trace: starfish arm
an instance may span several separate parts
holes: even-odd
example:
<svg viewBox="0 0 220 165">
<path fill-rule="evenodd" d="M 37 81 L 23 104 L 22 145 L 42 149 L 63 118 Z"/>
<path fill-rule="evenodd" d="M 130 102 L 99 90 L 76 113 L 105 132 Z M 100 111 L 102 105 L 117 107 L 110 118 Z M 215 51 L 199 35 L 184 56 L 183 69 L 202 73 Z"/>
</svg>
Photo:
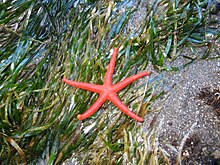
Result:
<svg viewBox="0 0 220 165">
<path fill-rule="evenodd" d="M 77 117 L 79 120 L 83 120 L 89 117 L 97 111 L 106 100 L 106 96 L 105 94 L 101 94 L 94 104 L 84 113 L 82 114 L 78 114 Z"/>
<path fill-rule="evenodd" d="M 133 82 L 145 76 L 151 75 L 150 74 L 150 72 L 146 71 L 144 72 L 140 72 L 142 73 L 137 74 L 125 79 L 122 81 L 118 83 L 113 86 L 113 90 L 116 92 L 120 91 L 122 89 Z"/>
<path fill-rule="evenodd" d="M 109 64 L 107 70 L 104 81 L 104 84 L 109 85 L 113 84 L 112 83 L 112 77 L 114 72 L 115 62 L 116 64 L 116 59 L 118 52 L 118 48 L 114 48 L 114 50 Z"/>
<path fill-rule="evenodd" d="M 63 80 L 66 84 L 79 88 L 93 92 L 100 93 L 102 92 L 102 85 L 91 84 L 82 82 L 78 82 L 69 80 L 65 78 Z"/>
<path fill-rule="evenodd" d="M 129 110 L 127 106 L 121 102 L 121 100 L 116 96 L 118 95 L 113 94 L 115 95 L 111 95 L 111 97 L 109 99 L 113 104 L 121 110 L 121 111 L 135 120 L 139 122 L 143 122 L 144 120 L 144 119 L 138 116 L 133 112 Z"/>
</svg>

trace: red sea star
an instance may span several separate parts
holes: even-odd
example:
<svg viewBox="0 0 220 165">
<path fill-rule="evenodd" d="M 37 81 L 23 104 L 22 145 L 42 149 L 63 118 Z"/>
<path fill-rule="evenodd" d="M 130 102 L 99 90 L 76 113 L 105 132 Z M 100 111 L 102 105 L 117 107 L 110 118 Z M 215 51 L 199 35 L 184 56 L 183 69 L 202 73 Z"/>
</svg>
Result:
<svg viewBox="0 0 220 165">
<path fill-rule="evenodd" d="M 133 112 L 128 109 L 125 104 L 124 105 L 118 97 L 117 97 L 116 93 L 131 83 L 145 76 L 151 75 L 149 74 L 151 73 L 147 71 L 137 74 L 125 79 L 122 81 L 116 84 L 112 84 L 112 77 L 114 72 L 114 68 L 116 61 L 116 57 L 118 53 L 118 49 L 114 48 L 113 54 L 108 67 L 107 70 L 103 85 L 92 84 L 81 82 L 72 81 L 65 78 L 63 80 L 66 84 L 79 88 L 93 92 L 99 93 L 100 95 L 96 102 L 84 113 L 82 114 L 78 114 L 77 117 L 79 120 L 83 120 L 89 117 L 93 114 L 101 107 L 104 102 L 108 100 L 110 101 L 123 112 L 135 120 L 139 122 L 143 122 L 145 120 L 144 119 L 138 116 Z"/>
</svg>

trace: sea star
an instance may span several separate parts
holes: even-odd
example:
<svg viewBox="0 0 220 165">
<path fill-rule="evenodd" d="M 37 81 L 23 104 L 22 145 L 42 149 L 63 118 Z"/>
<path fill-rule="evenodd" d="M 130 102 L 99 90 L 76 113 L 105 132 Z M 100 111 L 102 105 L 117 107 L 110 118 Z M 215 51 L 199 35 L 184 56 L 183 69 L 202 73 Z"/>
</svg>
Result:
<svg viewBox="0 0 220 165">
<path fill-rule="evenodd" d="M 125 79 L 122 81 L 116 84 L 112 84 L 112 78 L 116 61 L 116 57 L 118 53 L 118 49 L 116 48 L 115 47 L 109 64 L 107 70 L 103 85 L 92 84 L 81 82 L 72 81 L 65 78 L 63 80 L 66 84 L 79 88 L 93 92 L 99 93 L 99 97 L 96 101 L 86 112 L 82 114 L 78 114 L 77 117 L 79 120 L 83 120 L 89 117 L 93 114 L 101 107 L 104 102 L 108 100 L 110 101 L 124 113 L 126 114 L 135 120 L 139 122 L 143 122 L 145 120 L 144 119 L 138 116 L 133 112 L 129 110 L 127 106 L 121 102 L 121 101 L 116 94 L 117 92 L 121 90 L 128 85 L 137 80 L 145 76 L 151 75 L 149 74 L 151 73 L 147 71 L 137 74 Z"/>
</svg>

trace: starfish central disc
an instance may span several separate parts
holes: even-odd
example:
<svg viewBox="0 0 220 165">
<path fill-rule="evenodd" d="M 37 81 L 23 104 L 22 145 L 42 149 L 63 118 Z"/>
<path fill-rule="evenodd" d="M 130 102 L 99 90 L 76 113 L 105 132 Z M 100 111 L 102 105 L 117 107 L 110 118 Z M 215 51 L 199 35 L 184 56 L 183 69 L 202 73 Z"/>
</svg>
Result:
<svg viewBox="0 0 220 165">
<path fill-rule="evenodd" d="M 116 58 L 118 53 L 118 49 L 116 48 L 115 47 L 109 64 L 107 70 L 103 85 L 92 84 L 88 83 L 72 81 L 65 78 L 63 80 L 66 84 L 79 88 L 93 92 L 99 93 L 99 95 L 100 95 L 96 101 L 85 113 L 77 115 L 78 120 L 83 120 L 91 116 L 92 115 L 108 100 L 110 101 L 124 113 L 129 116 L 135 120 L 139 122 L 143 122 L 145 120 L 144 119 L 140 117 L 133 112 L 129 110 L 127 106 L 123 103 L 121 101 L 117 96 L 117 92 L 121 90 L 133 82 L 145 76 L 151 75 L 150 74 L 150 72 L 146 71 L 132 76 L 123 80 L 120 82 L 116 84 L 112 84 L 112 78 L 116 61 Z"/>
</svg>

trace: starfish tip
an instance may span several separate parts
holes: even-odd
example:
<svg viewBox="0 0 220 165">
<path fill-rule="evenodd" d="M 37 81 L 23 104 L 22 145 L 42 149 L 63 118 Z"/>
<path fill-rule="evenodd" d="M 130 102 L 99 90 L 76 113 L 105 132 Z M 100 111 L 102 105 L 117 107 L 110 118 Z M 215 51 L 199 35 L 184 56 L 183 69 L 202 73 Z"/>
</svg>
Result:
<svg viewBox="0 0 220 165">
<path fill-rule="evenodd" d="M 118 49 L 117 46 L 116 48 L 115 46 L 114 51 L 116 51 L 117 53 Z"/>
<path fill-rule="evenodd" d="M 62 81 L 65 82 L 69 79 L 63 78 Z"/>
<path fill-rule="evenodd" d="M 78 120 L 83 120 L 81 115 L 79 113 L 77 116 Z"/>
<path fill-rule="evenodd" d="M 139 122 L 143 123 L 144 121 L 143 117 L 142 119 L 139 120 Z"/>
</svg>

